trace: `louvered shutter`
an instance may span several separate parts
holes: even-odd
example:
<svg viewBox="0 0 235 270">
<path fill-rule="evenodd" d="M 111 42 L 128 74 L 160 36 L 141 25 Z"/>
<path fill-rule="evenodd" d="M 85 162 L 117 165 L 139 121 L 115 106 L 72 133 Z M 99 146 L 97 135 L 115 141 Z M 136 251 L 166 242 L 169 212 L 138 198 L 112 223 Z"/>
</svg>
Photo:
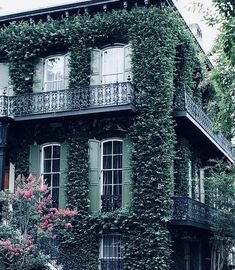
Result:
<svg viewBox="0 0 235 270">
<path fill-rule="evenodd" d="M 131 49 L 131 45 L 128 45 L 124 46 L 124 80 L 125 82 L 129 80 L 132 80 L 132 72 L 131 67 L 132 69 L 131 60 L 131 55 L 132 51 Z"/>
<path fill-rule="evenodd" d="M 97 214 L 99 212 L 100 208 L 100 195 L 101 197 L 100 190 L 100 167 L 101 163 L 100 158 L 101 158 L 100 147 L 100 141 L 94 139 L 90 139 L 92 140 L 89 140 L 89 194 L 90 206 L 90 210 L 93 214 Z"/>
<path fill-rule="evenodd" d="M 64 88 L 67 89 L 69 88 L 69 83 L 70 67 L 70 53 L 67 53 L 64 57 Z"/>
<path fill-rule="evenodd" d="M 101 83 L 101 50 L 97 49 L 92 49 L 91 54 L 91 75 L 90 84 L 93 85 L 100 85 Z"/>
<path fill-rule="evenodd" d="M 128 138 L 127 138 L 123 140 L 123 208 L 128 208 L 130 205 L 132 195 L 131 194 L 131 159 L 132 147 L 132 143 L 130 139 Z"/>
<path fill-rule="evenodd" d="M 29 165 L 29 173 L 32 173 L 33 176 L 38 178 L 40 175 L 40 159 L 41 153 L 40 146 L 38 145 L 32 145 L 30 146 Z"/>
<path fill-rule="evenodd" d="M 60 153 L 60 182 L 59 199 L 59 208 L 61 209 L 65 209 L 66 203 L 65 186 L 66 182 L 66 178 L 67 174 L 66 175 L 67 165 L 68 145 L 66 143 L 62 143 L 64 144 L 61 144 Z"/>
<path fill-rule="evenodd" d="M 1 94 L 2 96 L 5 89 L 7 96 L 9 93 L 8 94 L 9 80 L 9 64 L 5 62 L 1 62 L 0 65 L 0 96 Z"/>
<path fill-rule="evenodd" d="M 34 68 L 33 85 L 33 92 L 42 92 L 43 88 L 43 81 L 44 75 L 43 77 L 44 66 L 44 62 L 43 58 L 37 58 L 34 62 Z"/>
</svg>

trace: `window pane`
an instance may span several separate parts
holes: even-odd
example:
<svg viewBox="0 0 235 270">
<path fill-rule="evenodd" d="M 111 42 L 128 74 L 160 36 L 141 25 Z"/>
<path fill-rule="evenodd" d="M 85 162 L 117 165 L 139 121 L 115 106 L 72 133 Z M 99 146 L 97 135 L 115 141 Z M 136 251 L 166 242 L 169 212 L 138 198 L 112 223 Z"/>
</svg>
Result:
<svg viewBox="0 0 235 270">
<path fill-rule="evenodd" d="M 53 170 L 51 171 L 55 172 L 59 172 L 60 170 L 60 160 L 59 159 L 55 159 L 54 161 L 53 159 Z"/>
<path fill-rule="evenodd" d="M 108 184 L 112 184 L 112 171 L 103 171 L 103 183 L 104 185 Z"/>
<path fill-rule="evenodd" d="M 103 169 L 111 169 L 112 167 L 112 156 L 104 156 L 103 159 Z"/>
<path fill-rule="evenodd" d="M 113 167 L 114 169 L 118 168 L 122 168 L 122 156 L 120 155 L 116 156 L 113 156 Z"/>
<path fill-rule="evenodd" d="M 104 185 L 103 188 L 103 194 L 106 195 L 112 195 L 112 186 L 110 185 Z"/>
<path fill-rule="evenodd" d="M 53 174 L 52 176 L 53 182 L 52 180 L 53 186 L 54 187 L 58 187 L 59 185 L 59 174 Z"/>
<path fill-rule="evenodd" d="M 60 146 L 54 146 L 53 149 L 53 158 L 60 158 Z"/>
<path fill-rule="evenodd" d="M 114 180 L 114 184 L 121 184 L 122 182 L 122 171 L 120 170 L 115 171 L 113 172 Z"/>
<path fill-rule="evenodd" d="M 44 172 L 51 172 L 51 160 L 44 160 Z"/>
<path fill-rule="evenodd" d="M 54 207 L 58 208 L 59 202 L 59 188 L 52 188 L 52 194 L 51 192 L 52 197 L 52 201 L 53 207 Z"/>
<path fill-rule="evenodd" d="M 105 142 L 103 145 L 103 154 L 105 155 L 113 153 L 112 152 L 112 141 L 108 142 Z"/>
<path fill-rule="evenodd" d="M 121 236 L 119 235 L 104 235 L 103 238 L 103 258 L 114 258 L 119 259 L 122 257 L 121 246 Z"/>
<path fill-rule="evenodd" d="M 122 154 L 122 142 L 118 141 L 114 141 L 113 144 L 113 154 Z"/>
<path fill-rule="evenodd" d="M 50 187 L 51 185 L 51 175 L 49 174 L 44 174 L 43 177 L 44 182 Z"/>
<path fill-rule="evenodd" d="M 122 185 L 115 185 L 114 188 L 114 192 L 113 190 L 114 195 L 122 195 Z"/>
<path fill-rule="evenodd" d="M 52 147 L 50 146 L 46 147 L 44 147 L 44 157 L 45 159 L 50 158 L 51 158 L 51 153 Z"/>
<path fill-rule="evenodd" d="M 61 56 L 56 57 L 50 58 L 46 60 L 46 81 L 58 81 L 63 79 L 64 75 L 64 58 Z"/>
</svg>

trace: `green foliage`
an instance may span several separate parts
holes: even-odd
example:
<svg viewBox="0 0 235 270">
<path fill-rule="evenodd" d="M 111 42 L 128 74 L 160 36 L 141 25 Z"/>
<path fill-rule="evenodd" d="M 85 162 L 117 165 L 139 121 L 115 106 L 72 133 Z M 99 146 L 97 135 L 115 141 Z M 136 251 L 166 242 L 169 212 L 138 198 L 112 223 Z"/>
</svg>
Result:
<svg viewBox="0 0 235 270">
<path fill-rule="evenodd" d="M 64 239 L 61 247 L 63 256 L 62 261 L 67 270 L 71 269 L 96 270 L 98 265 L 99 232 L 108 230 L 121 231 L 124 237 L 125 249 L 124 255 L 126 268 L 130 270 L 168 270 L 170 266 L 171 245 L 169 232 L 166 226 L 171 214 L 171 192 L 173 188 L 172 161 L 174 157 L 174 151 L 173 147 L 175 142 L 174 125 L 171 115 L 173 106 L 174 86 L 186 85 L 192 96 L 201 97 L 196 86 L 195 75 L 198 70 L 198 62 L 193 42 L 186 32 L 185 27 L 176 14 L 169 9 L 160 9 L 155 7 L 134 8 L 128 12 L 124 10 L 103 13 L 92 16 L 84 15 L 56 22 L 54 21 L 34 23 L 25 22 L 11 25 L 0 32 L 0 51 L 6 51 L 10 62 L 12 83 L 16 93 L 32 92 L 33 67 L 31 63 L 37 57 L 51 53 L 52 46 L 70 52 L 71 60 L 70 87 L 76 87 L 89 84 L 90 76 L 90 47 L 94 47 L 117 42 L 122 43 L 130 43 L 132 47 L 133 82 L 136 86 L 137 91 L 136 104 L 137 114 L 129 134 L 135 144 L 132 157 L 132 170 L 133 198 L 129 212 L 122 211 L 97 217 L 91 217 L 89 213 L 89 202 L 88 198 L 89 178 L 88 153 L 89 123 L 84 121 L 73 125 L 68 133 L 69 154 L 68 158 L 67 201 L 69 207 L 77 207 L 78 215 L 72 236 Z M 23 61 L 25 66 L 21 67 Z"/>
<path fill-rule="evenodd" d="M 175 186 L 174 190 L 174 194 L 180 196 L 188 196 L 189 186 L 188 175 L 189 177 L 189 161 L 192 160 L 192 154 L 190 150 L 189 144 L 187 140 L 182 138 L 182 139 L 177 140 L 176 149 L 176 155 L 174 163 L 174 172 L 175 170 L 174 178 L 174 182 Z"/>
<path fill-rule="evenodd" d="M 234 168 L 229 164 L 225 163 L 221 161 L 214 161 L 214 166 L 208 168 L 210 176 L 205 179 L 205 183 L 207 188 L 208 202 L 211 206 L 215 208 L 212 214 L 212 231 L 213 233 L 211 241 L 212 242 L 211 261 L 211 270 L 221 270 L 225 262 L 229 252 L 234 245 L 235 241 L 235 217 L 234 213 L 235 193 L 235 188 L 234 184 L 235 174 Z"/>
</svg>

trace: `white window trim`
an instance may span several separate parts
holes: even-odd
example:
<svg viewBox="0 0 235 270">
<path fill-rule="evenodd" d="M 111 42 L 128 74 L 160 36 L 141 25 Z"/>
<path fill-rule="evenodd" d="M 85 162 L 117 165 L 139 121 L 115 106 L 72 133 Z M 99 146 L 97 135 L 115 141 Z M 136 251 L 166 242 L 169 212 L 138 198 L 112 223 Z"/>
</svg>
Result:
<svg viewBox="0 0 235 270">
<path fill-rule="evenodd" d="M 51 81 L 46 81 L 46 76 L 47 78 L 46 73 L 47 71 L 46 66 L 46 62 L 51 59 L 58 57 L 62 57 L 63 61 L 63 81 L 62 79 L 64 86 L 65 84 L 65 68 L 66 70 L 65 63 L 65 56 L 68 54 L 66 53 L 64 54 L 60 54 L 50 55 L 48 56 L 43 59 L 43 79 L 42 77 L 43 83 L 43 91 L 48 92 L 53 91 L 57 91 L 55 90 L 47 90 L 46 88 L 46 84 L 50 82 L 53 82 Z M 62 90 L 64 89 L 60 89 L 58 90 Z"/>
<path fill-rule="evenodd" d="M 100 151 L 101 158 L 100 175 L 100 180 L 101 178 L 100 185 L 100 195 L 101 193 L 100 200 L 100 207 L 99 207 L 101 210 L 102 204 L 101 197 L 104 193 L 103 192 L 103 181 L 104 183 L 103 178 L 103 147 L 104 143 L 112 141 L 111 142 L 117 141 L 122 142 L 122 168 L 121 170 L 123 174 L 123 156 L 124 152 L 123 145 L 124 147 L 123 143 L 123 139 L 117 138 L 113 137 L 115 138 L 111 138 L 107 139 L 101 141 L 101 153 Z M 122 207 L 123 205 L 123 178 L 122 180 Z"/>
<path fill-rule="evenodd" d="M 40 146 L 40 154 L 41 152 L 40 159 L 40 173 L 42 181 L 42 185 L 45 184 L 44 177 L 44 149 L 47 147 L 51 146 L 51 147 L 55 146 L 59 146 L 61 150 L 61 144 L 59 143 L 53 142 L 55 143 L 47 143 Z M 60 191 L 60 185 L 61 171 L 55 173 L 59 174 L 59 193 Z M 50 194 L 52 194 L 52 186 L 51 184 Z M 61 155 L 60 157 L 60 162 L 61 160 Z M 58 203 L 59 205 L 59 202 Z"/>
</svg>

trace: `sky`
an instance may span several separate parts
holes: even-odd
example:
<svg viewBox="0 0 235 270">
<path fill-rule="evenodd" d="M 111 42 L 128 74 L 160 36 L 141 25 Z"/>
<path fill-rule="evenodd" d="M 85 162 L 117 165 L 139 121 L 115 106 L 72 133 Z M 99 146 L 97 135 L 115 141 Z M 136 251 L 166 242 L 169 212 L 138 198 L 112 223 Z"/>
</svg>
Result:
<svg viewBox="0 0 235 270">
<path fill-rule="evenodd" d="M 190 11 L 190 7 L 192 7 L 192 3 L 194 0 L 173 0 L 188 24 L 194 23 L 198 23 L 198 24 L 202 30 L 203 40 L 202 38 L 201 44 L 206 53 L 210 51 L 213 44 L 214 40 L 218 33 L 218 30 L 215 28 L 208 28 L 205 22 L 202 21 L 202 14 L 196 12 Z M 17 13 L 23 11 L 31 10 L 46 7 L 71 3 L 77 2 L 80 0 L 0 0 L 0 16 L 13 13 Z M 197 1 L 202 1 L 206 8 L 211 8 L 211 4 L 212 0 L 196 0 Z"/>
</svg>

